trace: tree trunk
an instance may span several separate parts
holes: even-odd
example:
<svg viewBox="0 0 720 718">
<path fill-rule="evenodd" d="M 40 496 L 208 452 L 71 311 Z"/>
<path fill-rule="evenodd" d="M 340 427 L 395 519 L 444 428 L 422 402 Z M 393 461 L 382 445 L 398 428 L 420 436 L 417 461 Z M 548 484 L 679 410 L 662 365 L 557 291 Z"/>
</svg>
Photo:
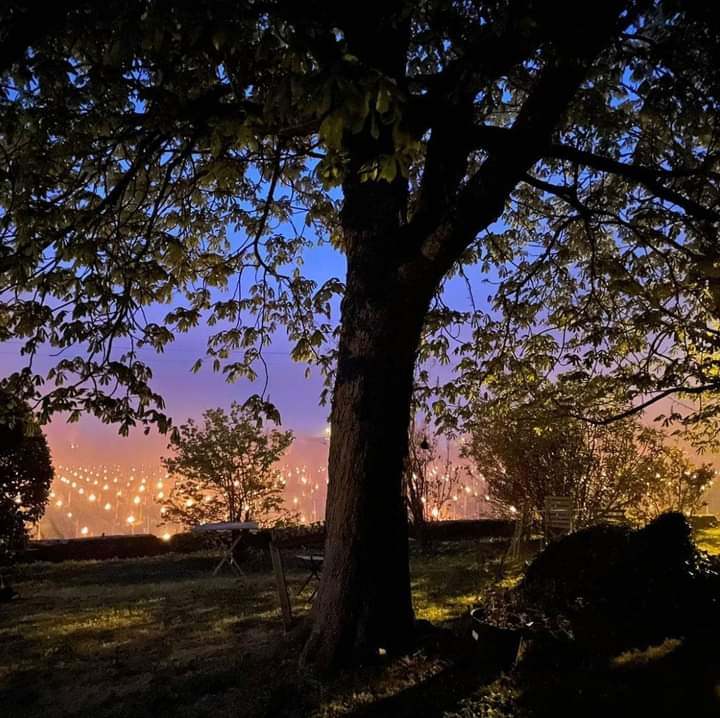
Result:
<svg viewBox="0 0 720 718">
<path fill-rule="evenodd" d="M 326 551 L 320 586 L 313 607 L 313 629 L 302 656 L 303 661 L 322 669 L 359 661 L 378 655 L 380 649 L 395 653 L 409 647 L 414 627 L 408 560 L 408 524 L 402 477 L 406 452 L 415 359 L 430 294 L 416 284 L 407 285 L 387 257 L 375 256 L 369 242 L 350 255 L 331 422 Z"/>
</svg>

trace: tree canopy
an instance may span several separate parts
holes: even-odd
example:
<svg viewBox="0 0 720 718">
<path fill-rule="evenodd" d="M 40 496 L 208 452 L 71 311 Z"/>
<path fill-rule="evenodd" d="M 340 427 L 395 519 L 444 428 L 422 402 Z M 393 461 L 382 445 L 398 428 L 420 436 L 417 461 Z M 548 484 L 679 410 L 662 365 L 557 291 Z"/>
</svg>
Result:
<svg viewBox="0 0 720 718">
<path fill-rule="evenodd" d="M 333 277 L 320 286 L 302 276 L 302 254 L 313 242 L 330 240 L 343 250 L 335 187 L 356 170 L 367 185 L 383 181 L 407 196 L 407 210 L 386 252 L 423 243 L 424 257 L 446 254 L 438 273 L 461 272 L 480 294 L 479 275 L 500 282 L 487 303 L 460 310 L 444 306 L 439 291 L 426 326 L 425 356 L 456 356 L 461 371 L 491 375 L 517 358 L 562 366 L 575 381 L 611 372 L 637 397 L 680 390 L 709 393 L 717 386 L 718 288 L 718 39 L 714 16 L 705 2 L 609 3 L 603 38 L 591 29 L 592 17 L 557 3 L 391 3 L 380 13 L 382 22 L 402 28 L 403 49 L 395 75 L 360 55 L 351 38 L 355 11 L 316 1 L 299 11 L 290 3 L 68 3 L 39 19 L 26 4 L 10 2 L 3 12 L 1 131 L 5 167 L 0 180 L 2 223 L 2 339 L 20 339 L 28 357 L 47 343 L 66 352 L 45 378 L 28 370 L 16 377 L 30 393 L 47 377 L 42 410 L 93 411 L 106 421 L 166 423 L 162 399 L 152 390 L 150 370 L 137 351 L 146 345 L 162 351 L 175 335 L 202 321 L 219 327 L 207 347 L 213 361 L 231 379 L 256 373 L 262 348 L 284 326 L 294 343 L 294 357 L 332 366 L 330 308 L 343 283 Z M 374 151 L 353 168 L 348 150 L 365 131 L 378 140 Z M 174 306 L 150 319 L 141 310 L 158 302 Z M 442 402 L 457 400 L 456 385 L 446 387 Z M 604 50 L 596 61 L 588 37 Z M 440 252 L 441 236 L 454 237 Z"/>
</svg>

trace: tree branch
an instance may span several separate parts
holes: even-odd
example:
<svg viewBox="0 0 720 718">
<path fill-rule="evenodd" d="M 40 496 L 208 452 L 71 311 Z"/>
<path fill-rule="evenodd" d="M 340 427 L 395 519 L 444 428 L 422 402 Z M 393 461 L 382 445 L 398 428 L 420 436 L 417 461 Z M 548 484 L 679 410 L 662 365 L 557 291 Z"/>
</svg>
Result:
<svg viewBox="0 0 720 718">
<path fill-rule="evenodd" d="M 699 395 L 712 391 L 717 391 L 718 385 L 714 384 L 706 384 L 690 387 L 677 386 L 661 391 L 646 401 L 634 405 L 624 411 L 601 419 L 597 419 L 579 414 L 570 413 L 569 416 L 585 421 L 590 424 L 598 426 L 604 426 L 638 414 L 654 404 L 671 395 L 680 393 L 684 394 Z"/>
<path fill-rule="evenodd" d="M 681 208 L 689 215 L 701 220 L 716 222 L 720 220 L 720 212 L 704 206 L 662 183 L 679 178 L 708 175 L 702 170 L 692 170 L 684 169 L 670 170 L 623 162 L 607 157 L 559 143 L 549 143 L 541 152 L 542 157 L 569 161 L 599 171 L 619 176 L 642 185 L 657 197 Z M 473 130 L 476 147 L 484 149 L 490 152 L 508 151 L 520 140 L 514 128 L 486 126 L 475 126 Z"/>
<path fill-rule="evenodd" d="M 506 202 L 514 188 L 549 145 L 554 131 L 598 55 L 617 32 L 623 3 L 599 3 L 594 9 L 594 21 L 587 24 L 587 35 L 581 43 L 576 40 L 572 46 L 573 52 L 549 52 L 550 57 L 538 76 L 510 130 L 515 141 L 493 148 L 480 168 L 459 193 L 455 205 L 442 224 L 422 242 L 420 251 L 424 259 L 435 265 L 435 270 L 444 275 L 480 231 L 496 220 L 502 213 Z M 626 18 L 620 22 L 628 23 L 630 19 Z"/>
<path fill-rule="evenodd" d="M 716 222 L 720 220 L 720 212 L 704 206 L 697 202 L 662 184 L 662 179 L 672 179 L 683 176 L 690 176 L 687 170 L 674 171 L 648 167 L 641 165 L 624 163 L 616 160 L 561 144 L 553 143 L 549 148 L 545 156 L 578 163 L 599 171 L 614 174 L 643 185 L 657 197 L 680 207 L 688 214 L 698 219 Z M 697 175 L 704 174 L 698 170 Z"/>
</svg>

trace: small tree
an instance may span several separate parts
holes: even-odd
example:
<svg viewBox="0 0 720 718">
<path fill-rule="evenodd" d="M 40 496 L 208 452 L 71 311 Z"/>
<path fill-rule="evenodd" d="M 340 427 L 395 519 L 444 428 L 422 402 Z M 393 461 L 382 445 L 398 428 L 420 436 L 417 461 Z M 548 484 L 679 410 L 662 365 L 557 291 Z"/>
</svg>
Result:
<svg viewBox="0 0 720 718">
<path fill-rule="evenodd" d="M 0 556 L 21 547 L 27 538 L 26 526 L 39 520 L 45 510 L 53 477 L 50 452 L 46 440 L 26 403 L 17 400 L 5 390 L 0 389 Z"/>
<path fill-rule="evenodd" d="M 416 529 L 417 535 L 422 539 L 422 530 L 427 521 L 445 518 L 448 512 L 448 506 L 456 492 L 465 468 L 451 461 L 449 443 L 443 458 L 439 453 L 436 438 L 428 438 L 427 434 L 413 429 L 408 439 L 409 449 L 405 473 L 406 495 L 409 517 Z"/>
<path fill-rule="evenodd" d="M 523 505 L 537 512 L 542 510 L 546 496 L 575 494 L 582 477 L 587 475 L 590 461 L 583 435 L 573 423 L 553 423 L 543 424 L 538 421 L 530 421 L 515 412 L 508 411 L 496 416 L 486 416 L 482 422 L 476 422 L 466 451 L 486 483 L 489 500 L 495 504 L 500 513 L 512 513 Z"/>
<path fill-rule="evenodd" d="M 190 526 L 213 521 L 267 521 L 280 511 L 283 503 L 282 491 L 284 486 L 279 473 L 273 467 L 293 441 L 292 431 L 265 430 L 263 425 L 267 420 L 279 425 L 280 417 L 272 405 L 256 400 L 241 405 L 233 401 L 229 414 L 220 408 L 204 411 L 202 427 L 190 419 L 172 436 L 169 446 L 174 452 L 174 456 L 162 459 L 165 467 L 175 478 L 175 485 L 162 510 L 164 520 Z"/>
<path fill-rule="evenodd" d="M 689 516 L 698 513 L 703 505 L 704 496 L 713 484 L 716 473 L 710 464 L 695 465 L 681 448 L 664 446 L 654 456 L 654 480 L 651 484 L 654 489 L 646 493 L 635 509 L 635 515 L 646 522 L 666 511 L 679 511 Z"/>
<path fill-rule="evenodd" d="M 499 410 L 497 406 L 476 424 L 467 452 L 485 478 L 490 496 L 502 513 L 524 505 L 537 514 L 542 510 L 546 497 L 552 495 L 570 496 L 574 501 L 577 525 L 587 525 L 602 519 L 609 511 L 622 510 L 630 518 L 645 522 L 667 510 L 679 510 L 691 513 L 697 510 L 714 474 L 710 466 L 694 467 L 682 450 L 667 445 L 665 434 L 629 418 L 606 425 L 595 425 L 579 419 L 531 413 L 525 406 Z"/>
</svg>

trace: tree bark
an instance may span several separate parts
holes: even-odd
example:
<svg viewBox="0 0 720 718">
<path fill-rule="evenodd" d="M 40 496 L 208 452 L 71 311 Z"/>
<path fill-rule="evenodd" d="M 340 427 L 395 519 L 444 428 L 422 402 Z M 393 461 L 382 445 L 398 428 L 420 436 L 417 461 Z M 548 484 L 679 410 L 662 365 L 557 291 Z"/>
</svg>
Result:
<svg viewBox="0 0 720 718">
<path fill-rule="evenodd" d="M 581 25 L 592 30 L 588 43 L 573 37 L 556 59 L 544 67 L 512 126 L 514 143 L 510 149 L 492 152 L 470 179 L 464 182 L 470 150 L 475 84 L 460 81 L 447 96 L 442 117 L 458 120 L 433 127 L 419 206 L 408 222 L 409 181 L 399 175 L 387 182 L 362 177 L 377 159 L 396 151 L 391 125 L 343 133 L 343 148 L 347 161 L 343 184 L 342 226 L 348 269 L 333 404 L 328 486 L 326 553 L 321 582 L 313 608 L 312 630 L 300 661 L 324 668 L 362 660 L 382 650 L 400 651 L 410 643 L 414 626 L 408 565 L 407 516 L 402 484 L 415 361 L 423 324 L 432 293 L 477 234 L 499 217 L 510 194 L 541 154 L 559 120 L 586 75 L 588 67 L 616 25 L 617 5 L 610 2 L 595 21 Z M 351 54 L 391 78 L 404 78 L 410 44 L 410 23 L 401 3 L 390 1 L 370 10 L 364 5 L 344 4 L 341 20 Z"/>
<path fill-rule="evenodd" d="M 408 521 L 402 479 L 406 451 L 415 360 L 430 293 L 416 283 L 409 287 L 387 257 L 373 257 L 377 243 L 357 243 L 358 250 L 350 255 L 331 422 L 326 551 L 320 586 L 313 607 L 313 628 L 301 659 L 321 669 L 361 661 L 377 655 L 380 648 L 390 653 L 406 649 L 411 643 L 414 625 L 408 559 Z"/>
<path fill-rule="evenodd" d="M 348 263 L 331 419 L 325 556 L 320 585 L 313 605 L 312 630 L 300 660 L 321 670 L 358 662 L 378 655 L 379 649 L 398 653 L 411 643 L 414 625 L 408 559 L 408 525 L 402 477 L 406 452 L 415 362 L 423 324 L 434 287 L 426 272 L 409 269 L 407 243 L 400 240 L 400 229 L 407 215 L 408 180 L 399 174 L 391 181 L 364 181 L 363 172 L 369 162 L 395 151 L 392 127 L 383 124 L 375 134 L 368 120 L 363 132 L 345 132 L 343 142 L 349 161 L 343 185 L 342 233 Z M 349 3 L 345 27 L 350 50 L 363 61 L 393 77 L 404 76 L 410 30 L 408 18 L 395 16 L 402 4 L 391 0 L 376 13 Z"/>
</svg>

